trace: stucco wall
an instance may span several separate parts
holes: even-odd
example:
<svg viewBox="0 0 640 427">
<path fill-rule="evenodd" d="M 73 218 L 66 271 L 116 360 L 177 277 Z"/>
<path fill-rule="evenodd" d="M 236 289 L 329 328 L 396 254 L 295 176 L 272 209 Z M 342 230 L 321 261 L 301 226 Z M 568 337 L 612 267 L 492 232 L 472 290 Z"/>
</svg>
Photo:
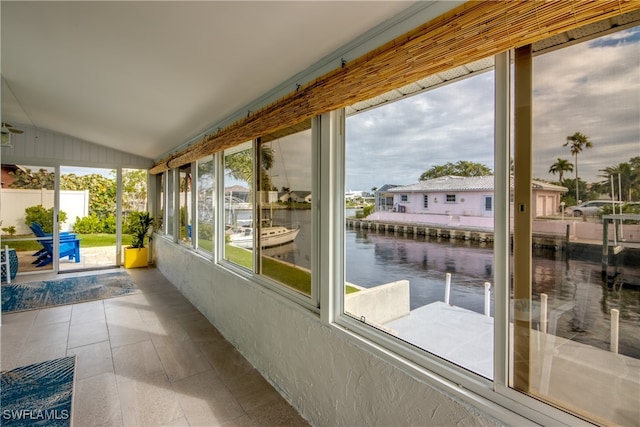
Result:
<svg viewBox="0 0 640 427">
<path fill-rule="evenodd" d="M 327 425 L 499 425 L 495 419 L 409 375 L 404 371 L 373 354 L 356 341 L 347 339 L 345 335 L 320 322 L 318 315 L 311 312 L 210 263 L 187 249 L 158 236 L 153 241 L 155 262 L 159 269 L 263 375 L 269 382 L 273 384 L 312 425 L 322 426 Z"/>
<path fill-rule="evenodd" d="M 394 206 L 405 206 L 405 213 L 434 214 L 464 216 L 484 216 L 484 196 L 493 196 L 491 192 L 459 192 L 453 191 L 449 193 L 441 192 L 429 193 L 429 207 L 424 209 L 424 193 L 406 193 L 408 201 L 404 202 L 400 200 L 403 193 L 394 194 Z M 446 194 L 456 194 L 456 202 L 446 202 Z"/>
</svg>

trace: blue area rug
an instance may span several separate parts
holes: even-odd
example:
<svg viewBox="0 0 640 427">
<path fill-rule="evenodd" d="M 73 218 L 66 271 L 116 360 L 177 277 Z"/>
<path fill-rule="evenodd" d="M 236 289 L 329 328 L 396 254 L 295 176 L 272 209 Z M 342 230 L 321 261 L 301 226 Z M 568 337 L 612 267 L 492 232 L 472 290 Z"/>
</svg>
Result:
<svg viewBox="0 0 640 427">
<path fill-rule="evenodd" d="M 24 283 L 13 283 L 9 285 L 2 285 L 2 312 L 5 313 L 45 308 L 49 307 L 103 299 L 132 294 L 141 292 L 126 272 L 117 272 L 109 273 Z"/>
<path fill-rule="evenodd" d="M 72 396 L 74 383 L 75 361 L 75 356 L 71 356 L 18 368 L 0 373 L 0 400 L 2 404 L 2 409 L 0 413 L 0 425 L 5 426 L 71 426 Z"/>
</svg>

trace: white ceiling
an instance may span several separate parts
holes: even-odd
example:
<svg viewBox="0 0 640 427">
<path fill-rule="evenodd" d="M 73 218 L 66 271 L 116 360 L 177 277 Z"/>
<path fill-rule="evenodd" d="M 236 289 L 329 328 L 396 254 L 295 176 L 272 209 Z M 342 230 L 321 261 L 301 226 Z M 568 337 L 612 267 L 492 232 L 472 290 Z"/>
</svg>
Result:
<svg viewBox="0 0 640 427">
<path fill-rule="evenodd" d="M 2 121 L 36 126 L 146 157 L 155 159 L 228 117 L 283 82 L 313 65 L 367 31 L 409 7 L 412 3 L 393 1 L 303 1 L 281 2 L 262 1 L 196 2 L 57 2 L 1 1 Z"/>
</svg>

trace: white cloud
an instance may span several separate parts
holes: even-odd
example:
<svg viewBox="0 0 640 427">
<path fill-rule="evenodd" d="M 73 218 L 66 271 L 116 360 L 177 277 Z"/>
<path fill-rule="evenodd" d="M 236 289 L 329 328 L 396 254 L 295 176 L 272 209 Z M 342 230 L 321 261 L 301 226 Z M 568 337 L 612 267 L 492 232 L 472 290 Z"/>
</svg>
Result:
<svg viewBox="0 0 640 427">
<path fill-rule="evenodd" d="M 549 166 L 559 157 L 574 161 L 568 148 L 563 146 L 567 136 L 579 131 L 590 137 L 594 148 L 584 150 L 578 157 L 580 177 L 588 181 L 599 181 L 600 169 L 625 161 L 640 154 L 640 32 L 631 29 L 536 57 L 534 61 L 534 176 L 551 180 L 555 178 L 548 173 Z M 416 182 L 422 172 L 434 165 L 465 160 L 482 163 L 493 169 L 493 73 L 485 73 L 352 116 L 347 121 L 347 160 L 346 189 L 365 190 L 388 183 L 407 184 Z"/>
</svg>

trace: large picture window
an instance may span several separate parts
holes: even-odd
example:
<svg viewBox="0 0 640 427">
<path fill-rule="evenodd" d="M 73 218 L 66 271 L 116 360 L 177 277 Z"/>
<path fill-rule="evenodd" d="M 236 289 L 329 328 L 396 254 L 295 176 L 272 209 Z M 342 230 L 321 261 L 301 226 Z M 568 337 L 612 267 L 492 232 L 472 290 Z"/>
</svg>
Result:
<svg viewBox="0 0 640 427">
<path fill-rule="evenodd" d="M 349 316 L 419 348 L 488 378 L 493 377 L 493 320 L 491 316 L 490 289 L 493 283 L 493 255 L 491 247 L 477 239 L 473 241 L 455 238 L 470 229 L 492 232 L 494 223 L 485 215 L 483 192 L 468 190 L 489 182 L 492 186 L 494 109 L 493 104 L 494 77 L 490 61 L 485 61 L 486 71 L 367 110 L 347 116 L 345 150 L 345 188 L 365 190 L 390 186 L 396 202 L 393 210 L 373 209 L 365 221 L 373 221 L 378 228 L 350 227 L 345 228 L 345 260 L 344 312 Z M 455 200 L 455 195 L 446 191 L 467 191 L 464 204 L 444 206 Z M 440 231 L 432 237 L 424 231 L 425 224 L 431 224 Z M 419 88 L 440 80 L 432 78 L 415 84 Z M 355 211 L 347 210 L 348 225 L 357 216 Z M 481 170 L 483 176 L 476 176 L 468 170 Z M 427 205 L 428 196 L 433 196 L 431 206 Z"/>
<path fill-rule="evenodd" d="M 213 251 L 215 210 L 214 209 L 215 191 L 214 193 L 215 183 L 215 179 L 214 156 L 209 156 L 197 161 L 197 211 L 196 209 L 197 219 L 196 243 L 198 249 L 211 253 Z"/>
<path fill-rule="evenodd" d="M 191 164 L 183 165 L 179 170 L 179 234 L 180 240 L 186 243 L 190 243 L 192 236 L 192 177 Z"/>
<path fill-rule="evenodd" d="M 521 142 L 520 151 L 526 159 L 529 149 L 533 161 L 530 176 L 547 190 L 532 194 L 530 214 L 535 219 L 533 229 L 526 234 L 516 229 L 515 242 L 525 242 L 526 246 L 517 248 L 514 263 L 513 319 L 512 387 L 569 410 L 598 423 L 621 425 L 638 424 L 637 407 L 640 395 L 640 337 L 638 333 L 640 300 L 637 287 L 640 283 L 636 249 L 640 243 L 640 229 L 636 221 L 640 199 L 638 175 L 640 164 L 640 51 L 639 26 L 546 53 L 516 55 L 516 73 L 532 78 L 529 100 L 526 93 L 515 102 L 532 107 L 532 140 Z M 543 245 L 536 239 L 536 224 L 544 216 L 547 229 L 558 235 L 566 235 L 562 252 Z M 520 279 L 516 276 L 525 265 L 530 265 L 531 273 Z M 516 188 L 516 202 L 527 197 L 520 188 Z M 516 176 L 528 173 L 518 169 L 520 164 L 516 156 Z M 554 198 L 551 190 L 560 187 L 561 197 Z M 587 201 L 602 201 L 588 207 Z"/>
<path fill-rule="evenodd" d="M 260 250 L 260 266 L 259 273 L 307 296 L 311 296 L 312 204 L 312 173 L 311 169 L 312 135 L 309 123 L 293 129 L 289 129 L 261 139 L 259 160 L 261 166 L 259 208 L 260 217 L 258 243 Z"/>
<path fill-rule="evenodd" d="M 167 235 L 171 236 L 175 236 L 175 208 L 176 202 L 175 187 L 175 170 L 170 170 L 166 172 L 166 201 L 167 199 L 166 208 L 166 231 Z"/>
<path fill-rule="evenodd" d="M 225 150 L 224 157 L 224 218 L 225 230 L 224 259 L 242 267 L 253 270 L 254 225 L 253 216 L 253 193 L 254 157 L 253 142 L 247 142 L 229 150 Z"/>
</svg>

